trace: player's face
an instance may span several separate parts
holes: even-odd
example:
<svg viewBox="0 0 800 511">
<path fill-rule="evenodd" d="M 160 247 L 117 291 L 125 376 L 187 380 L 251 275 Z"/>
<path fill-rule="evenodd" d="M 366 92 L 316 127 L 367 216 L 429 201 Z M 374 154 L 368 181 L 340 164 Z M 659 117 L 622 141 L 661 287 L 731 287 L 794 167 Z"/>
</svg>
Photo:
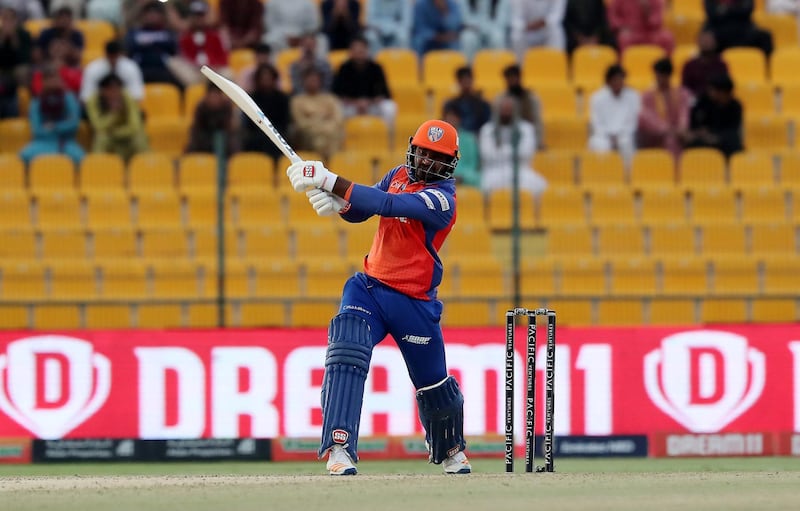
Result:
<svg viewBox="0 0 800 511">
<path fill-rule="evenodd" d="M 452 173 L 447 164 L 454 159 L 448 155 L 417 146 L 414 153 L 416 170 L 415 174 L 417 179 L 424 182 L 440 179 L 445 176 Z"/>
</svg>

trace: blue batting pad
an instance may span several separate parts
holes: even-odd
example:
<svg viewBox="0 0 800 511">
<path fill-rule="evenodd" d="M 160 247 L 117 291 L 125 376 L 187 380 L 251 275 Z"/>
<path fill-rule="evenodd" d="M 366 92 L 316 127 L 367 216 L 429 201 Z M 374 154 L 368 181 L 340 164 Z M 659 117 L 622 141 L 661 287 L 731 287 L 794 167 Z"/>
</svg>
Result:
<svg viewBox="0 0 800 511">
<path fill-rule="evenodd" d="M 438 384 L 418 390 L 416 394 L 420 419 L 426 431 L 426 439 L 429 449 L 429 461 L 435 464 L 440 464 L 448 457 L 464 450 L 466 445 L 463 435 L 463 396 L 454 377 L 450 376 Z"/>
</svg>

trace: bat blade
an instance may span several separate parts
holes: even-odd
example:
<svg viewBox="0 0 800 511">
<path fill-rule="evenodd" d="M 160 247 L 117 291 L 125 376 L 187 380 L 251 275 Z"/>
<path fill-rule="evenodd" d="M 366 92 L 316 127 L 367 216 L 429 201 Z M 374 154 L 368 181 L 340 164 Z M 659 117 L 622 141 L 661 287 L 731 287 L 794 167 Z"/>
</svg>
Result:
<svg viewBox="0 0 800 511">
<path fill-rule="evenodd" d="M 213 83 L 229 98 L 255 123 L 293 164 L 302 160 L 296 153 L 290 145 L 272 124 L 268 118 L 252 99 L 240 86 L 220 75 L 207 66 L 203 66 L 200 72 Z"/>
</svg>

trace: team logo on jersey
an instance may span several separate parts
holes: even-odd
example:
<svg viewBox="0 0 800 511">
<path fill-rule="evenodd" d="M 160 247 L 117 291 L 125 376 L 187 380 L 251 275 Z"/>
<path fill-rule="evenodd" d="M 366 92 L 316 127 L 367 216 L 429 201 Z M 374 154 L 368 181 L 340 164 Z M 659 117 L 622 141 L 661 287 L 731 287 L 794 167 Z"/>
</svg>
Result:
<svg viewBox="0 0 800 511">
<path fill-rule="evenodd" d="M 332 431 L 332 439 L 334 443 L 341 444 L 345 444 L 349 437 L 349 433 L 346 431 L 341 429 L 337 429 Z"/>
<path fill-rule="evenodd" d="M 436 126 L 433 126 L 429 128 L 427 135 L 428 139 L 432 142 L 438 142 L 442 138 L 444 134 L 444 130 L 440 127 Z"/>
<path fill-rule="evenodd" d="M 315 166 L 310 164 L 303 167 L 303 177 L 312 178 L 314 177 L 315 173 Z"/>
</svg>

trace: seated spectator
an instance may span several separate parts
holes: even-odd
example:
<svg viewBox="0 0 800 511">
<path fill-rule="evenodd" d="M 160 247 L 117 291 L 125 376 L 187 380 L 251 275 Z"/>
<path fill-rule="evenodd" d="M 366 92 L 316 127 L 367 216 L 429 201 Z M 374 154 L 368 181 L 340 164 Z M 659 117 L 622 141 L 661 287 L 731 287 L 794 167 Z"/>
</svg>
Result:
<svg viewBox="0 0 800 511">
<path fill-rule="evenodd" d="M 722 59 L 717 49 L 716 40 L 712 31 L 702 31 L 698 36 L 698 55 L 685 63 L 682 72 L 681 82 L 683 87 L 690 91 L 695 97 L 699 96 L 707 91 L 708 77 L 723 74 L 728 74 L 727 64 Z"/>
<path fill-rule="evenodd" d="M 530 163 L 536 151 L 535 131 L 533 125 L 519 117 L 519 110 L 514 99 L 509 96 L 501 96 L 495 104 L 491 121 L 483 125 L 478 136 L 481 160 L 481 188 L 486 194 L 499 189 L 512 189 L 515 170 L 518 176 L 519 189 L 538 196 L 547 188 L 547 181 L 530 167 Z"/>
<path fill-rule="evenodd" d="M 30 33 L 23 28 L 14 9 L 3 7 L 0 11 L 0 119 L 10 117 L 17 117 L 20 112 L 18 98 L 18 87 L 28 82 L 28 74 L 32 60 L 32 39 Z"/>
<path fill-rule="evenodd" d="M 429 51 L 446 49 L 455 50 L 460 50 L 460 34 L 463 27 L 463 16 L 459 5 L 456 0 L 417 0 L 413 10 L 412 27 L 412 47 L 420 57 Z"/>
<path fill-rule="evenodd" d="M 236 83 L 246 90 L 252 90 L 255 86 L 254 81 L 254 77 L 256 69 L 263 65 L 273 65 L 272 50 L 268 44 L 263 43 L 259 43 L 255 45 L 254 54 L 254 64 L 246 67 L 241 70 L 235 78 Z"/>
<path fill-rule="evenodd" d="M 107 21 L 118 27 L 123 25 L 122 2 L 119 0 L 88 0 L 86 7 L 86 18 Z"/>
<path fill-rule="evenodd" d="M 662 47 L 667 54 L 672 53 L 674 46 L 674 38 L 672 34 L 664 25 L 665 0 L 612 0 L 609 5 L 608 14 L 611 28 L 616 34 L 619 51 L 623 54 L 627 47 L 634 45 L 649 44 Z"/>
<path fill-rule="evenodd" d="M 397 109 L 396 103 L 391 99 L 391 95 L 382 66 L 370 58 L 367 40 L 359 35 L 351 41 L 349 59 L 343 62 L 334 78 L 332 92 L 338 96 L 342 102 L 343 113 L 346 118 L 358 115 L 373 115 L 382 117 L 389 127 L 393 127 Z"/>
<path fill-rule="evenodd" d="M 566 44 L 563 24 L 566 7 L 566 0 L 510 0 L 511 30 L 511 44 L 520 61 L 528 47 L 544 46 L 564 51 Z"/>
<path fill-rule="evenodd" d="M 53 15 L 51 26 L 43 30 L 39 35 L 37 43 L 37 47 L 39 54 L 37 60 L 52 58 L 50 54 L 51 42 L 57 38 L 66 40 L 68 52 L 65 57 L 68 64 L 74 66 L 79 66 L 81 63 L 81 55 L 85 44 L 83 34 L 74 27 L 74 19 L 72 10 L 67 7 L 63 7 L 56 10 Z"/>
<path fill-rule="evenodd" d="M 323 76 L 316 68 L 312 67 L 305 70 L 303 77 L 304 84 L 303 92 L 292 97 L 290 101 L 291 120 L 293 127 L 292 137 L 295 141 L 297 150 L 307 150 L 317 152 L 326 160 L 340 149 L 343 141 L 344 123 L 344 117 L 339 99 L 331 93 L 324 91 L 322 84 Z"/>
<path fill-rule="evenodd" d="M 301 40 L 308 34 L 318 34 L 321 27 L 321 17 L 317 4 L 309 0 L 271 0 L 265 5 L 264 18 L 264 30 L 263 41 L 271 46 L 274 51 L 279 52 L 287 48 L 295 47 L 301 44 Z M 317 43 L 323 54 L 327 51 L 327 41 L 324 36 L 319 34 Z"/>
<path fill-rule="evenodd" d="M 301 56 L 290 65 L 289 71 L 293 93 L 299 93 L 304 91 L 305 73 L 309 69 L 314 69 L 319 72 L 322 78 L 322 87 L 324 91 L 329 91 L 331 87 L 333 75 L 332 69 L 327 59 L 318 53 L 318 38 L 313 34 L 308 34 L 302 37 L 300 44 L 301 50 Z"/>
<path fill-rule="evenodd" d="M 361 10 L 361 5 L 358 0 L 325 0 L 321 3 L 322 23 L 323 31 L 327 38 L 329 49 L 334 50 L 349 48 L 351 40 L 361 32 L 360 20 Z"/>
<path fill-rule="evenodd" d="M 411 1 L 381 0 L 366 0 L 365 10 L 366 14 L 366 21 L 365 34 L 369 42 L 369 45 L 375 52 L 387 47 L 409 48 L 410 40 L 413 5 Z"/>
<path fill-rule="evenodd" d="M 564 27 L 567 44 L 567 51 L 571 54 L 576 48 L 586 45 L 596 45 L 615 46 L 616 42 L 609 26 L 606 5 L 604 0 L 567 0 L 566 12 L 564 18 Z"/>
<path fill-rule="evenodd" d="M 47 0 L 45 3 L 49 12 L 53 13 L 62 8 L 69 8 L 76 17 L 82 18 L 86 0 Z"/>
<path fill-rule="evenodd" d="M 655 87 L 643 94 L 638 130 L 639 148 L 663 148 L 669 150 L 677 159 L 682 148 L 680 136 L 688 128 L 689 120 L 689 113 L 692 96 L 684 87 L 671 85 L 671 78 L 673 71 L 673 65 L 667 57 L 654 62 L 653 68 L 655 75 Z"/>
<path fill-rule="evenodd" d="M 222 74 L 230 73 L 227 69 L 228 63 L 228 51 L 224 46 L 219 31 L 208 25 L 207 20 L 209 5 L 203 0 L 193 0 L 189 7 L 188 28 L 179 38 L 180 56 L 198 69 L 198 75 L 194 82 L 200 81 L 199 68 L 207 64 Z"/>
<path fill-rule="evenodd" d="M 458 135 L 460 156 L 454 176 L 458 184 L 479 188 L 481 183 L 479 146 L 475 134 L 461 128 L 461 119 L 458 113 L 455 109 L 447 109 L 443 112 L 442 119 L 456 128 Z"/>
<path fill-rule="evenodd" d="M 78 143 L 76 138 L 80 120 L 81 111 L 79 103 L 75 95 L 64 87 L 61 77 L 57 68 L 48 64 L 41 71 L 42 88 L 40 94 L 32 99 L 29 108 L 29 119 L 32 137 L 32 141 L 20 151 L 20 156 L 27 166 L 37 156 L 48 154 L 64 154 L 70 157 L 76 164 L 80 162 L 84 155 L 84 151 Z"/>
<path fill-rule="evenodd" d="M 461 124 L 464 129 L 473 133 L 477 134 L 482 125 L 488 121 L 491 115 L 491 107 L 488 102 L 484 99 L 479 91 L 474 90 L 473 85 L 474 82 L 471 68 L 467 67 L 461 67 L 456 72 L 456 79 L 458 84 L 459 90 L 458 94 L 454 97 L 447 100 L 443 107 L 443 111 L 450 109 L 457 111 L 461 119 Z"/>
<path fill-rule="evenodd" d="M 742 134 L 743 108 L 741 104 L 733 95 L 733 83 L 728 75 L 714 75 L 709 81 L 707 92 L 699 97 L 696 103 L 691 109 L 689 131 L 684 134 L 682 138 L 686 147 L 709 147 L 718 149 L 728 157 L 734 153 L 743 149 Z"/>
<path fill-rule="evenodd" d="M 537 143 L 537 149 L 544 149 L 544 132 L 541 103 L 537 95 L 533 91 L 522 86 L 521 77 L 521 71 L 519 66 L 515 64 L 506 68 L 503 73 L 507 88 L 503 94 L 512 97 L 516 102 L 520 118 L 530 123 L 534 126 Z"/>
<path fill-rule="evenodd" d="M 251 97 L 254 101 L 270 120 L 274 127 L 282 134 L 288 134 L 290 117 L 289 104 L 289 96 L 278 87 L 278 71 L 269 63 L 259 65 L 254 76 L 255 88 L 249 89 Z M 247 119 L 243 119 L 244 133 L 244 149 L 248 151 L 254 151 L 266 153 L 277 160 L 282 154 L 278 147 L 268 139 L 256 124 Z"/>
<path fill-rule="evenodd" d="M 464 18 L 464 29 L 461 34 L 461 46 L 469 62 L 477 51 L 486 48 L 507 48 L 509 43 L 508 36 L 510 25 L 510 12 L 508 0 L 459 0 Z"/>
<path fill-rule="evenodd" d="M 168 0 L 164 2 L 166 9 L 167 25 L 174 33 L 181 34 L 190 29 L 191 6 L 195 0 Z M 206 11 L 208 25 L 216 24 L 210 11 Z"/>
<path fill-rule="evenodd" d="M 765 6 L 766 12 L 773 14 L 785 14 L 796 15 L 800 14 L 800 0 L 767 0 Z"/>
<path fill-rule="evenodd" d="M 182 87 L 182 82 L 173 74 L 168 64 L 178 52 L 177 36 L 167 25 L 166 12 L 163 3 L 156 1 L 148 2 L 142 9 L 138 28 L 134 28 L 128 31 L 125 40 L 125 46 L 130 56 L 139 66 L 142 72 L 143 78 L 146 83 L 162 82 L 172 83 Z"/>
<path fill-rule="evenodd" d="M 589 149 L 600 152 L 615 151 L 620 153 L 626 163 L 629 163 L 635 150 L 635 139 L 641 105 L 641 99 L 639 93 L 625 85 L 626 71 L 620 66 L 615 64 L 609 67 L 605 76 L 605 86 L 590 96 L 590 116 L 591 132 L 589 140 Z"/>
<path fill-rule="evenodd" d="M 100 81 L 108 75 L 112 73 L 122 81 L 126 94 L 138 102 L 144 98 L 144 84 L 141 70 L 135 62 L 123 54 L 121 42 L 117 41 L 111 41 L 105 44 L 105 56 L 92 61 L 85 67 L 80 92 L 80 100 L 85 103 L 97 92 Z"/>
<path fill-rule="evenodd" d="M 238 124 L 235 119 L 233 105 L 224 93 L 211 82 L 208 82 L 205 95 L 196 106 L 190 130 L 189 141 L 185 153 L 201 152 L 208 153 L 215 153 L 215 137 L 220 132 L 224 137 L 226 154 L 230 155 L 238 150 L 239 146 L 236 130 Z"/>
<path fill-rule="evenodd" d="M 123 80 L 115 74 L 108 74 L 100 80 L 98 91 L 92 94 L 86 103 L 86 111 L 93 134 L 92 152 L 99 153 L 112 153 L 118 155 L 127 161 L 135 154 L 146 151 L 148 147 L 141 111 L 136 102 L 123 88 Z"/>
<path fill-rule="evenodd" d="M 770 32 L 759 28 L 754 24 L 752 18 L 754 7 L 754 0 L 704 0 L 706 19 L 704 30 L 709 30 L 714 33 L 720 51 L 740 46 L 760 48 L 768 58 L 773 51 L 773 40 Z"/>
<path fill-rule="evenodd" d="M 63 38 L 56 38 L 51 40 L 49 48 L 49 52 L 50 57 L 47 63 L 55 68 L 59 74 L 62 80 L 62 84 L 69 91 L 77 95 L 80 91 L 82 79 L 82 69 L 77 66 L 73 66 L 68 63 L 68 57 L 70 50 L 70 44 L 68 40 Z M 43 77 L 42 70 L 36 70 L 32 75 L 30 88 L 33 95 L 37 95 L 41 92 L 43 85 Z"/>
<path fill-rule="evenodd" d="M 220 0 L 219 7 L 220 29 L 224 38 L 232 50 L 246 48 L 255 48 L 261 39 L 264 31 L 263 21 L 264 17 L 264 4 L 259 0 Z"/>
<path fill-rule="evenodd" d="M 1 7 L 13 9 L 19 18 L 20 23 L 23 23 L 29 20 L 35 20 L 42 19 L 46 17 L 45 11 L 40 0 L 2 0 L 0 3 Z"/>
</svg>

